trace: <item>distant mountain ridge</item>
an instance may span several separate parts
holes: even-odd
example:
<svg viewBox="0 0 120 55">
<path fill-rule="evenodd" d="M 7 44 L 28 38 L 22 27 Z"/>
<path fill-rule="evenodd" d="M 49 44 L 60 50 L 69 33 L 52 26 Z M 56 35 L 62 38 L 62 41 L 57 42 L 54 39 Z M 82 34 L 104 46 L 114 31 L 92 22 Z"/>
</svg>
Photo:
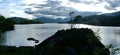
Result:
<svg viewBox="0 0 120 55">
<path fill-rule="evenodd" d="M 107 13 L 99 15 L 93 15 L 84 17 L 81 19 L 77 21 L 74 22 L 88 24 L 95 25 L 108 26 L 120 26 L 120 11 L 117 12 L 111 13 Z M 23 18 L 19 17 L 12 17 L 13 21 L 14 19 L 17 23 L 21 22 L 20 23 L 24 20 L 23 24 L 24 22 L 28 23 L 32 22 L 34 23 L 38 23 L 42 21 L 42 22 L 49 23 L 58 23 L 61 22 L 59 23 L 64 22 L 62 23 L 66 22 L 65 23 L 70 21 L 70 18 L 66 18 L 62 19 L 64 18 L 59 18 L 55 19 L 47 17 L 42 17 L 34 18 L 33 21 Z M 33 22 L 34 20 L 36 22 Z M 25 20 L 26 20 L 26 21 L 25 22 Z"/>
<path fill-rule="evenodd" d="M 111 13 L 102 14 L 102 15 L 111 16 L 119 16 L 120 15 L 120 11 Z"/>
<path fill-rule="evenodd" d="M 59 18 L 55 19 L 46 17 L 38 17 L 40 18 L 36 18 L 33 20 L 38 20 L 48 23 L 61 22 L 66 22 L 71 20 L 68 18 L 63 18 L 65 19 Z"/>
<path fill-rule="evenodd" d="M 70 19 L 68 18 L 63 18 L 65 19 L 61 18 L 53 19 L 54 18 L 44 17 L 35 18 L 31 20 L 30 20 L 26 18 L 18 17 L 11 17 L 8 19 L 14 20 L 16 24 L 24 24 L 37 23 L 43 22 L 48 23 L 53 23 L 66 22 L 70 21 Z"/>
<path fill-rule="evenodd" d="M 89 18 L 87 17 L 92 18 L 99 18 L 103 17 L 108 18 L 118 16 L 120 16 L 120 11 L 112 13 L 107 13 L 99 15 L 94 15 L 83 17 L 85 18 Z"/>
<path fill-rule="evenodd" d="M 19 17 L 9 17 L 11 18 L 7 18 L 12 20 L 16 23 L 14 24 L 32 24 L 43 23 L 41 21 L 33 20 L 31 20 Z"/>
<path fill-rule="evenodd" d="M 83 17 L 83 20 L 82 21 L 78 21 L 80 22 L 88 24 L 99 25 L 103 25 L 108 26 L 106 25 L 111 26 L 120 26 L 120 11 L 117 12 L 111 13 L 110 13 L 98 15 L 94 15 Z"/>
</svg>

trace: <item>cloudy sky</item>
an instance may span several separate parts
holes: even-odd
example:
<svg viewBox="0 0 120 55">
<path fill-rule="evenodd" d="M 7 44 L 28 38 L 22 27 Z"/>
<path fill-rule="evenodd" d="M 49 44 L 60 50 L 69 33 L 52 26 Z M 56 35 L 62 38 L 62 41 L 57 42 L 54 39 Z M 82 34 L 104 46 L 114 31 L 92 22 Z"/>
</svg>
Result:
<svg viewBox="0 0 120 55">
<path fill-rule="evenodd" d="M 120 0 L 0 0 L 0 14 L 1 14 L 6 17 L 14 17 L 12 16 L 20 17 L 29 18 L 29 19 L 37 17 L 41 17 L 43 16 L 55 18 L 62 17 L 67 17 L 69 13 L 70 12 L 72 11 L 77 13 L 75 14 L 79 14 L 85 16 L 96 14 L 109 13 L 113 12 L 120 11 Z"/>
</svg>

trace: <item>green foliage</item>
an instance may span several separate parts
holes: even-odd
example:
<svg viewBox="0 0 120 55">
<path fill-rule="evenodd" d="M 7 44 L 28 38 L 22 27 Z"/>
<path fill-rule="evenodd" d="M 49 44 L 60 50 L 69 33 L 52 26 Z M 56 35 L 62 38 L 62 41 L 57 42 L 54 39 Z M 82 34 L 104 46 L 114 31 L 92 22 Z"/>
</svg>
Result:
<svg viewBox="0 0 120 55">
<path fill-rule="evenodd" d="M 0 46 L 0 55 L 32 55 L 32 54 L 34 50 L 34 48 L 32 47 L 20 47 L 8 46 Z"/>
<path fill-rule="evenodd" d="M 69 13 L 70 19 L 69 24 L 70 22 L 70 28 L 73 29 L 77 22 L 78 24 L 79 22 L 79 21 L 83 20 L 81 18 L 83 17 L 80 15 L 74 17 L 74 13 L 76 12 L 71 12 Z"/>
<path fill-rule="evenodd" d="M 73 17 L 75 16 L 73 16 L 75 12 L 70 12 L 69 14 L 70 18 L 70 22 L 68 23 L 72 23 L 70 25 L 71 30 L 74 26 L 73 22 L 74 18 Z"/>
<path fill-rule="evenodd" d="M 109 53 L 108 49 L 104 47 L 104 46 L 97 38 L 92 30 L 88 29 L 70 29 L 66 30 L 61 30 L 55 33 L 56 34 L 51 37 L 47 39 L 40 44 L 36 46 L 34 47 L 36 48 L 30 47 L 21 47 L 17 48 L 13 46 L 14 47 L 10 46 L 12 47 L 8 46 L 0 46 L 0 55 L 109 55 Z"/>
<path fill-rule="evenodd" d="M 78 22 L 82 21 L 82 16 L 80 15 L 76 16 L 75 15 L 73 22 L 76 23 L 80 23 Z"/>
<path fill-rule="evenodd" d="M 105 48 L 105 47 L 99 40 L 95 35 L 93 31 L 89 29 L 84 29 L 80 28 L 82 29 L 75 29 L 61 30 L 56 33 L 56 34 L 42 42 L 42 43 L 36 46 L 37 52 L 36 50 L 37 54 L 35 55 L 39 54 L 44 55 L 109 55 L 109 50 Z"/>
<path fill-rule="evenodd" d="M 93 25 L 106 26 L 120 26 L 119 22 L 120 24 L 120 16 L 119 15 L 115 16 L 111 16 L 101 15 L 93 15 L 91 16 L 84 17 L 82 21 L 80 22 L 79 20 L 79 23 L 81 23 Z"/>
<path fill-rule="evenodd" d="M 6 17 L 0 16 L 0 21 L 4 20 L 5 18 Z"/>
<path fill-rule="evenodd" d="M 14 21 L 16 25 L 17 24 L 38 24 L 43 23 L 43 22 L 36 20 L 29 20 L 24 18 L 16 17 L 10 17 L 12 18 L 7 18 Z"/>
<path fill-rule="evenodd" d="M 0 31 L 5 31 L 14 29 L 14 21 L 7 19 L 5 19 L 2 15 L 0 18 Z"/>
<path fill-rule="evenodd" d="M 34 24 L 43 23 L 41 21 L 31 20 L 21 20 L 23 21 L 19 21 L 19 23 L 15 21 L 15 24 Z"/>
</svg>

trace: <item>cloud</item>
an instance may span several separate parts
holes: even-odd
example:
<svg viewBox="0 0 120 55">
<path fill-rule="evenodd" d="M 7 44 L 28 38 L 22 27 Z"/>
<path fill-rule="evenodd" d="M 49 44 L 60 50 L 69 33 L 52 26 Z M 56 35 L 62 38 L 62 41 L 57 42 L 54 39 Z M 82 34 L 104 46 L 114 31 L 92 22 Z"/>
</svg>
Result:
<svg viewBox="0 0 120 55">
<path fill-rule="evenodd" d="M 61 1 L 55 1 L 49 0 L 45 2 L 47 3 L 45 4 L 32 4 L 28 6 L 32 6 L 32 8 L 27 8 L 25 11 L 25 13 L 33 15 L 37 17 L 42 15 L 45 16 L 55 16 L 53 17 L 57 16 L 56 17 L 60 16 L 58 17 L 62 16 L 61 17 L 67 16 L 70 11 L 78 11 L 70 7 L 65 7 L 60 5 L 61 3 Z"/>
<path fill-rule="evenodd" d="M 105 8 L 109 10 L 116 10 L 116 8 L 120 6 L 120 0 L 70 0 L 70 1 L 75 3 L 79 3 L 92 4 L 96 5 L 100 4 L 104 2 L 105 3 L 106 3 L 108 4 L 104 5 L 104 9 Z"/>
<path fill-rule="evenodd" d="M 42 4 L 46 3 L 47 0 L 21 0 L 21 3 L 26 4 L 35 4 L 33 3 L 38 4 Z"/>
<path fill-rule="evenodd" d="M 19 10 L 22 10 L 21 6 L 17 5 L 21 3 L 21 0 L 1 0 L 0 5 L 0 10 L 3 15 L 7 17 L 12 16 L 10 15 L 17 14 L 15 13 Z M 4 12 L 4 13 L 3 14 L 3 12 Z"/>
<path fill-rule="evenodd" d="M 69 0 L 69 1 L 77 3 L 81 3 L 90 4 L 97 4 L 103 1 L 101 0 Z"/>
<path fill-rule="evenodd" d="M 32 18 L 32 16 L 36 17 L 43 16 L 58 17 L 64 17 L 68 16 L 69 12 L 73 11 L 80 14 L 81 15 L 85 16 L 90 15 L 98 14 L 101 13 L 105 13 L 119 11 L 120 9 L 118 7 L 120 6 L 119 2 L 120 4 L 120 0 L 0 0 L 0 11 L 2 14 L 4 10 L 6 12 L 3 14 L 9 14 L 5 16 L 17 16 L 26 17 L 31 16 Z"/>
<path fill-rule="evenodd" d="M 105 0 L 103 1 L 108 3 L 109 4 L 104 7 L 107 9 L 112 10 L 116 10 L 116 8 L 120 6 L 120 0 Z"/>
<path fill-rule="evenodd" d="M 79 0 L 69 0 L 69 1 L 77 3 L 82 2 Z"/>
<path fill-rule="evenodd" d="M 106 5 L 104 7 L 109 10 L 118 10 L 116 8 Z"/>
<path fill-rule="evenodd" d="M 38 15 L 42 15 L 40 14 L 45 15 L 59 16 L 67 16 L 69 12 L 75 10 L 73 11 L 78 11 L 73 9 L 73 8 L 68 7 L 54 6 L 55 7 L 51 6 L 41 5 L 43 6 L 36 7 L 33 9 L 37 9 L 35 10 L 32 9 L 34 8 L 30 8 L 26 9 L 25 13 L 26 11 L 27 14 L 36 15 L 34 14 Z"/>
<path fill-rule="evenodd" d="M 69 13 L 70 12 L 72 11 L 80 14 L 84 16 L 88 16 L 88 15 L 94 15 L 94 14 L 98 14 L 99 12 L 93 12 L 91 11 L 92 12 L 84 11 L 84 12 L 81 12 L 76 9 L 72 7 L 67 7 L 67 6 L 64 6 L 64 4 L 63 1 L 57 1 L 55 0 L 55 1 L 51 1 L 51 0 L 46 1 L 46 4 L 30 4 L 28 6 L 32 6 L 30 8 L 27 8 L 25 9 L 25 13 L 35 16 L 35 17 L 41 17 L 41 16 L 67 17 Z M 70 6 L 70 4 L 66 4 Z M 70 2 L 67 2 L 70 3 Z M 62 4 L 62 5 L 61 5 Z M 32 7 L 32 8 L 31 8 Z"/>
</svg>

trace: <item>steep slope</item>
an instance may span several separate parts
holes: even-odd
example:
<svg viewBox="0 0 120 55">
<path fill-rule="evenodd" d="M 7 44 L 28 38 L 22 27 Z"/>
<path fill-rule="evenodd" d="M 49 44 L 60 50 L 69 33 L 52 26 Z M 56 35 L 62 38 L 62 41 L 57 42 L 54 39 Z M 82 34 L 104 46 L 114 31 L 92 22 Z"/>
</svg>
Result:
<svg viewBox="0 0 120 55">
<path fill-rule="evenodd" d="M 82 23 L 90 24 L 94 25 L 98 25 L 111 26 L 120 26 L 119 22 L 120 24 L 120 11 L 117 12 L 104 14 L 99 15 L 95 15 L 89 16 L 83 18 Z M 79 20 L 79 22 L 80 22 L 80 21 Z"/>
<path fill-rule="evenodd" d="M 75 29 L 61 30 L 56 33 L 55 34 L 44 41 L 36 46 L 35 49 L 36 47 L 36 51 L 34 55 L 110 55 L 109 50 L 105 48 L 105 47 L 99 40 L 92 30 L 88 29 L 84 29 L 80 28 L 82 29 Z"/>
</svg>

